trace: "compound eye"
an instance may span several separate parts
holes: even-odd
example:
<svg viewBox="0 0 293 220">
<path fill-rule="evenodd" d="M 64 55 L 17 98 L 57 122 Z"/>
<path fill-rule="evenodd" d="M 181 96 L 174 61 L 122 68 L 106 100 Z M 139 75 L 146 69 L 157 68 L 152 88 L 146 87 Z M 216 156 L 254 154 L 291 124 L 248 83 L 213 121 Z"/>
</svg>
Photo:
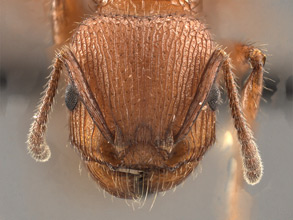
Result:
<svg viewBox="0 0 293 220">
<path fill-rule="evenodd" d="M 66 89 L 65 96 L 65 103 L 67 107 L 70 111 L 73 111 L 77 104 L 78 100 L 78 94 L 76 88 L 71 84 L 69 84 Z"/>
<path fill-rule="evenodd" d="M 217 85 L 215 84 L 214 84 L 211 89 L 207 99 L 207 101 L 212 111 L 213 111 L 217 110 L 218 106 L 221 102 L 221 94 L 219 89 Z"/>
</svg>

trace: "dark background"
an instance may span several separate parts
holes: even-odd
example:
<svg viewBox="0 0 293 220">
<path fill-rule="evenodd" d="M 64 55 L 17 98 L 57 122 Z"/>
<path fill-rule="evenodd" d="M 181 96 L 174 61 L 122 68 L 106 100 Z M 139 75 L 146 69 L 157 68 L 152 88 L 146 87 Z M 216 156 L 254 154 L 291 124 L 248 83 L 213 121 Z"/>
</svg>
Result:
<svg viewBox="0 0 293 220">
<path fill-rule="evenodd" d="M 222 147 L 224 134 L 231 126 L 231 121 L 225 98 L 218 114 L 217 131 L 217 142 L 204 158 L 199 168 L 185 183 L 177 187 L 176 192 L 170 191 L 163 196 L 159 194 L 151 211 L 149 209 L 153 201 L 153 197 L 149 198 L 142 209 L 135 204 L 135 211 L 124 200 L 113 198 L 106 193 L 106 198 L 90 178 L 77 153 L 73 151 L 68 141 L 67 118 L 64 102 L 64 85 L 60 85 L 59 93 L 48 127 L 47 140 L 52 152 L 52 158 L 46 163 L 36 163 L 27 153 L 25 144 L 34 111 L 49 72 L 48 68 L 54 54 L 50 25 L 46 11 L 47 5 L 40 1 L 1 0 L 0 41 L 1 45 L 0 52 L 1 82 L 0 99 L 0 220 L 25 219 L 151 219 L 226 219 L 227 201 L 227 185 L 229 177 L 230 150 Z M 215 38 L 219 40 L 253 41 L 257 47 L 265 43 L 268 53 L 266 68 L 269 72 L 266 76 L 266 86 L 271 89 L 264 91 L 265 96 L 257 120 L 256 140 L 259 146 L 264 165 L 264 176 L 260 183 L 254 186 L 243 185 L 239 192 L 240 196 L 240 214 L 243 219 L 293 219 L 293 177 L 292 173 L 293 161 L 293 104 L 288 87 L 286 96 L 286 83 L 291 75 L 291 92 L 292 90 L 293 60 L 293 2 L 289 0 L 206 0 L 204 6 L 207 21 Z"/>
</svg>

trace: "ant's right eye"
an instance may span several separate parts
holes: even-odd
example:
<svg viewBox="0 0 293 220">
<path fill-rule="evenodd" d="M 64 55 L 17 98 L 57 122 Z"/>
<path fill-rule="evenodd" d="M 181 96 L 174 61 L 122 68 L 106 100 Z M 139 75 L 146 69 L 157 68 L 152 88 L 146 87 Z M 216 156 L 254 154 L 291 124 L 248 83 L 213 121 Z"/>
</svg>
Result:
<svg viewBox="0 0 293 220">
<path fill-rule="evenodd" d="M 78 100 L 78 94 L 75 87 L 71 84 L 69 84 L 66 89 L 65 96 L 65 103 L 67 107 L 70 111 L 73 111 L 77 104 Z"/>
</svg>

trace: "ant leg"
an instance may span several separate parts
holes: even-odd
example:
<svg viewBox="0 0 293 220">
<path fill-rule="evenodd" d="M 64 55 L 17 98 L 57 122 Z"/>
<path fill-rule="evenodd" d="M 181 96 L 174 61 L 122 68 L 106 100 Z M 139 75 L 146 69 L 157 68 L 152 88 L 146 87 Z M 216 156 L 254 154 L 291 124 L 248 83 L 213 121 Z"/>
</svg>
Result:
<svg viewBox="0 0 293 220">
<path fill-rule="evenodd" d="M 200 15 L 203 13 L 203 0 L 192 0 L 194 1 L 190 1 L 190 7 L 193 12 Z"/>
<path fill-rule="evenodd" d="M 235 83 L 234 76 L 231 70 L 231 65 L 229 60 L 226 60 L 223 64 L 223 69 L 224 77 L 228 95 L 230 108 L 232 113 L 232 116 L 234 120 L 234 125 L 237 131 L 237 135 L 241 146 L 241 155 L 243 163 L 244 173 L 244 178 L 248 184 L 252 185 L 257 184 L 260 180 L 262 176 L 263 172 L 263 168 L 261 160 L 256 143 L 254 141 L 253 135 L 251 130 L 247 123 L 242 110 L 240 102 L 236 84 Z"/>
<path fill-rule="evenodd" d="M 253 69 L 246 82 L 242 90 L 242 98 L 241 102 L 244 110 L 244 112 L 249 122 L 255 121 L 254 120 L 258 111 L 263 88 L 263 79 L 264 67 L 266 59 L 266 57 L 260 50 L 255 48 L 251 46 L 243 46 L 241 49 L 245 56 L 246 60 L 248 60 L 251 64 L 253 68 Z"/>
<path fill-rule="evenodd" d="M 58 45 L 64 43 L 70 36 L 71 31 L 77 26 L 75 22 L 80 22 L 83 14 L 83 9 L 79 2 L 75 0 L 52 0 L 51 5 L 51 14 L 53 33 L 54 42 Z"/>
<path fill-rule="evenodd" d="M 62 51 L 56 58 L 53 64 L 53 70 L 50 75 L 50 78 L 48 82 L 47 87 L 41 100 L 41 103 L 38 108 L 38 112 L 34 116 L 34 121 L 31 126 L 29 135 L 28 136 L 28 150 L 32 157 L 37 161 L 45 162 L 50 158 L 51 154 L 50 150 L 44 139 L 44 134 L 46 130 L 46 126 L 48 118 L 48 115 L 50 111 L 57 89 L 63 62 L 62 63 L 61 57 L 63 53 Z"/>
<path fill-rule="evenodd" d="M 235 44 L 233 50 L 232 54 L 237 65 L 243 67 L 243 63 L 250 63 L 253 69 L 251 73 L 247 79 L 243 88 L 241 92 L 241 102 L 243 109 L 243 111 L 249 124 L 253 125 L 252 124 L 256 117 L 259 107 L 261 97 L 263 88 L 263 78 L 264 68 L 266 57 L 260 50 L 250 45 L 239 44 Z"/>
</svg>

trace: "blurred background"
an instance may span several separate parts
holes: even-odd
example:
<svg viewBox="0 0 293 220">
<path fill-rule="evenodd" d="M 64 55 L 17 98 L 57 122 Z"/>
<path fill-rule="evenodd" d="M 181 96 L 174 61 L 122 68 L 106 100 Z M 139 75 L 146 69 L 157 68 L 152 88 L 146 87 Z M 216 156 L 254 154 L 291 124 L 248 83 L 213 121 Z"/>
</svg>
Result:
<svg viewBox="0 0 293 220">
<path fill-rule="evenodd" d="M 54 55 L 51 27 L 48 12 L 49 2 L 43 1 L 1 0 L 0 5 L 0 111 L 0 220 L 29 219 L 169 219 L 227 219 L 230 204 L 228 196 L 233 160 L 229 149 L 223 147 L 224 135 L 231 127 L 231 118 L 225 97 L 218 114 L 216 143 L 204 157 L 200 166 L 184 183 L 177 187 L 175 192 L 169 191 L 165 195 L 159 194 L 151 211 L 149 211 L 154 199 L 150 197 L 141 209 L 136 203 L 134 212 L 130 202 L 114 198 L 100 190 L 88 174 L 77 153 L 73 151 L 69 143 L 66 109 L 64 105 L 64 84 L 60 84 L 57 100 L 50 118 L 47 135 L 47 143 L 51 147 L 52 157 L 47 163 L 37 163 L 27 153 L 25 143 L 34 112 L 49 73 L 48 68 Z M 260 150 L 264 165 L 264 176 L 260 183 L 254 186 L 250 186 L 244 183 L 238 190 L 239 200 L 239 216 L 243 219 L 285 219 L 293 219 L 293 177 L 292 173 L 293 161 L 293 98 L 292 94 L 293 72 L 293 0 L 204 0 L 205 21 L 218 42 L 229 40 L 255 43 L 255 45 L 267 50 L 267 58 L 266 69 L 269 73 L 265 75 L 265 89 L 260 111 L 258 116 L 255 137 Z"/>
</svg>

